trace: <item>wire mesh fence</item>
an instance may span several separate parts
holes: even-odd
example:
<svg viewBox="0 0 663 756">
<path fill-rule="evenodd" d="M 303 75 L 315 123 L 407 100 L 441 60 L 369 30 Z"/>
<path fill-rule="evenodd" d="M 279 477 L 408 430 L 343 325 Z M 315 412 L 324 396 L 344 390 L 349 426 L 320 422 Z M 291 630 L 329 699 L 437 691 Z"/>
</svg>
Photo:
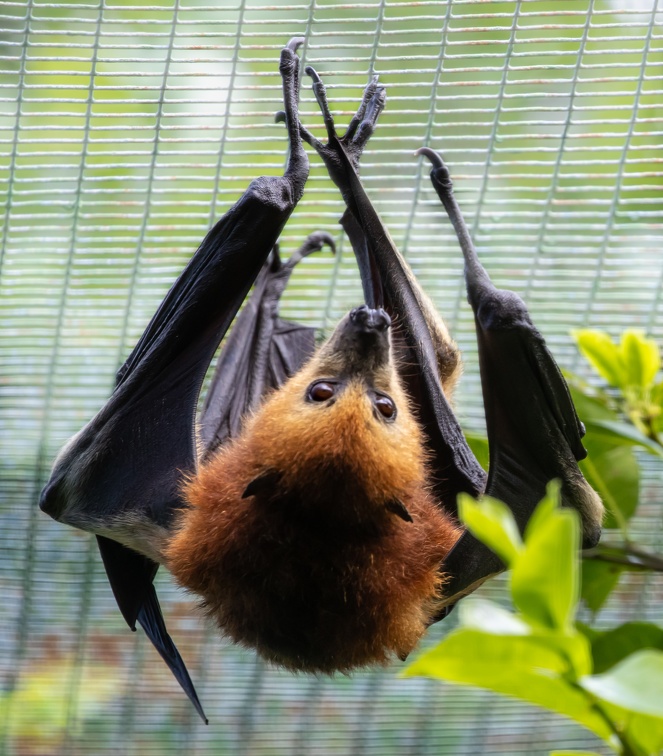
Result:
<svg viewBox="0 0 663 756">
<path fill-rule="evenodd" d="M 554 717 L 486 693 L 398 677 L 396 667 L 333 680 L 288 675 L 268 668 L 215 636 L 165 574 L 160 576 L 162 603 L 213 724 L 202 727 L 144 638 L 129 635 L 115 606 L 91 538 L 48 521 L 35 504 L 57 449 L 96 412 L 112 389 L 114 374 L 167 289 L 211 224 L 235 201 L 253 177 L 282 171 L 287 140 L 273 113 L 281 107 L 278 52 L 291 36 L 306 36 L 301 58 L 324 75 L 336 119 L 348 122 L 368 78 L 377 73 L 387 89 L 387 107 L 362 161 L 362 180 L 400 248 L 451 327 L 467 359 L 457 406 L 466 426 L 481 430 L 482 415 L 471 311 L 465 302 L 459 250 L 415 150 L 424 144 L 443 151 L 482 260 L 497 284 L 520 292 L 561 365 L 582 371 L 568 333 L 573 327 L 598 326 L 616 334 L 627 327 L 641 327 L 663 343 L 663 11 L 657 0 L 589 0 L 497 2 L 492 0 L 263 3 L 209 4 L 202 2 L 23 2 L 0 5 L 0 193 L 3 199 L 0 267 L 0 752 L 10 754 L 211 753 L 398 754 L 548 753 L 554 746 L 599 748 L 592 736 Z M 343 201 L 314 156 L 306 193 L 284 232 L 283 247 L 290 250 L 317 227 L 336 234 L 339 254 L 311 256 L 296 272 L 283 302 L 283 315 L 326 329 L 362 298 L 356 267 L 338 226 Z M 661 622 L 661 581 L 632 576 L 600 617 L 606 623 L 637 617 Z M 661 469 L 647 463 L 637 530 L 645 543 L 661 548 Z M 320 134 L 321 121 L 307 81 L 301 93 L 301 119 Z M 482 590 L 500 598 L 501 582 L 496 580 Z M 428 644 L 454 624 L 432 630 Z"/>
</svg>

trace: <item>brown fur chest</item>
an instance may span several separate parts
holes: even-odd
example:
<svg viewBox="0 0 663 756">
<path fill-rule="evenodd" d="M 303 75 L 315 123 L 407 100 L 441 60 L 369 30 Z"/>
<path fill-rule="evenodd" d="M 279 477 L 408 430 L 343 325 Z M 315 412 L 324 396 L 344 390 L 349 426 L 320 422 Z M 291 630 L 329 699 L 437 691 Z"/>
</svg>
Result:
<svg viewBox="0 0 663 756">
<path fill-rule="evenodd" d="M 418 642 L 434 611 L 442 583 L 438 567 L 458 534 L 422 487 L 412 489 L 404 503 L 414 520 L 406 522 L 384 508 L 384 502 L 371 501 L 351 474 L 333 467 L 319 470 L 317 486 L 285 491 L 279 484 L 246 499 L 241 496 L 254 471 L 242 469 L 241 455 L 232 447 L 222 455 L 223 461 L 202 469 L 186 493 L 192 507 L 184 512 L 180 529 L 170 543 L 167 554 L 168 566 L 182 584 L 201 595 L 207 612 L 234 641 L 256 648 L 263 657 L 292 669 L 323 672 L 344 671 L 366 664 L 387 662 L 392 653 L 404 658 Z"/>
</svg>

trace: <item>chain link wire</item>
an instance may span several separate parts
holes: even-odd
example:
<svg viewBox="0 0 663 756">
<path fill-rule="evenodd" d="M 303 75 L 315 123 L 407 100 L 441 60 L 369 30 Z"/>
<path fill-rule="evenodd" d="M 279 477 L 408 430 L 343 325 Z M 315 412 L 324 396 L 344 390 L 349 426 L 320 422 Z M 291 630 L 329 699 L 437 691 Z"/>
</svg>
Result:
<svg viewBox="0 0 663 756">
<path fill-rule="evenodd" d="M 467 359 L 457 405 L 465 425 L 480 431 L 483 424 L 471 311 L 465 302 L 460 251 L 427 178 L 427 167 L 411 153 L 424 144 L 443 151 L 481 258 L 497 284 L 521 292 L 560 363 L 581 372 L 569 330 L 590 325 L 617 335 L 626 327 L 641 328 L 663 343 L 663 13 L 658 0 L 502 0 L 440 0 L 343 3 L 326 0 L 222 3 L 170 0 L 162 3 L 5 0 L 0 9 L 0 329 L 0 754 L 380 754 L 547 754 L 553 747 L 602 749 L 592 736 L 558 717 L 479 691 L 397 678 L 397 667 L 333 679 L 313 679 L 270 669 L 207 629 L 190 600 L 161 573 L 158 587 L 171 630 L 192 672 L 212 724 L 205 729 L 144 637 L 130 635 L 117 611 L 91 538 L 53 523 L 36 509 L 36 499 L 58 448 L 94 414 L 110 393 L 116 369 L 137 339 L 159 301 L 205 233 L 257 175 L 282 171 L 287 138 L 273 116 L 280 106 L 279 50 L 291 36 L 306 35 L 302 61 L 315 67 L 325 80 L 338 123 L 348 122 L 369 76 L 376 72 L 387 88 L 388 104 L 362 162 L 362 179 L 394 238 L 451 327 Z M 362 299 L 357 270 L 337 224 L 343 204 L 320 162 L 312 157 L 311 179 L 281 242 L 286 253 L 318 227 L 337 234 L 339 255 L 315 254 L 299 267 L 283 302 L 283 315 L 326 329 Z M 663 621 L 660 579 L 629 577 L 598 620 L 608 625 L 634 618 Z M 643 459 L 642 501 L 633 534 L 645 544 L 661 549 L 661 469 Z M 302 120 L 322 134 L 316 103 L 305 80 L 302 90 Z M 482 589 L 487 596 L 503 599 L 503 583 L 497 579 Z M 433 644 L 456 620 L 433 628 L 425 645 Z"/>
</svg>

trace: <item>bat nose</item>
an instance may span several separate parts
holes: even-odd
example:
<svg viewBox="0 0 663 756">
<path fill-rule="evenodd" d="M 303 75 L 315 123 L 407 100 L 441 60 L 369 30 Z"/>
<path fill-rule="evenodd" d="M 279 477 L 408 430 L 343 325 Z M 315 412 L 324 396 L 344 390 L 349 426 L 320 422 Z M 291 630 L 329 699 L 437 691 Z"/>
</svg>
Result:
<svg viewBox="0 0 663 756">
<path fill-rule="evenodd" d="M 391 318 L 382 308 L 376 309 L 371 309 L 366 305 L 362 305 L 350 311 L 350 319 L 353 324 L 362 330 L 372 330 L 380 332 L 386 331 L 391 326 Z"/>
</svg>

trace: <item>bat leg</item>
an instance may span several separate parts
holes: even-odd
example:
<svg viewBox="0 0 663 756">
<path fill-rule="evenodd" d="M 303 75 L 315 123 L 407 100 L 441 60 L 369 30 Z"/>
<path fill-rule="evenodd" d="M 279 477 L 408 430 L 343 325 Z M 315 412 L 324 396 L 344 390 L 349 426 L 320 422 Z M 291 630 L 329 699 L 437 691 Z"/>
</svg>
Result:
<svg viewBox="0 0 663 756">
<path fill-rule="evenodd" d="M 347 172 L 336 167 L 340 162 L 338 153 L 340 145 L 356 170 L 365 147 L 385 106 L 386 98 L 386 89 L 379 85 L 377 76 L 372 77 L 365 88 L 362 100 L 344 135 L 339 139 L 329 105 L 325 87 L 318 73 L 310 66 L 305 69 L 313 81 L 313 90 L 327 130 L 329 145 L 324 145 L 301 126 L 302 138 L 314 147 L 326 163 L 332 177 L 344 196 L 353 195 Z M 447 397 L 451 397 L 462 371 L 461 353 L 450 335 L 447 326 L 417 282 L 407 263 L 397 251 L 400 266 L 417 294 L 418 304 L 426 323 L 436 354 L 440 381 Z M 346 212 L 340 221 L 350 240 L 359 264 L 366 302 L 372 307 L 382 306 L 384 298 L 382 281 L 368 252 L 361 223 L 350 212 Z"/>
<path fill-rule="evenodd" d="M 286 184 L 290 183 L 295 194 L 294 204 L 300 199 L 303 192 L 304 184 L 308 176 L 308 159 L 302 144 L 299 129 L 298 100 L 300 83 L 299 70 L 300 61 L 296 53 L 306 40 L 302 37 L 294 37 L 281 52 L 280 65 L 279 69 L 282 79 L 285 122 L 288 133 L 290 150 L 284 177 Z"/>
<path fill-rule="evenodd" d="M 337 137 L 320 77 L 307 68 L 314 81 L 314 91 L 327 126 L 328 142 L 323 144 L 301 127 L 302 138 L 311 144 L 323 160 L 332 179 L 341 191 L 347 206 L 341 222 L 351 242 L 357 258 L 366 303 L 372 308 L 383 307 L 394 319 L 394 335 L 401 358 L 399 371 L 428 440 L 432 481 L 436 495 L 446 510 L 455 514 L 457 493 L 461 491 L 476 495 L 484 490 L 486 476 L 469 448 L 449 402 L 449 396 L 461 371 L 459 353 L 441 319 L 419 285 L 406 262 L 395 246 L 359 180 L 356 167 L 385 102 L 385 90 L 373 79 L 369 82 L 356 115 L 344 137 Z"/>
<path fill-rule="evenodd" d="M 328 169 L 330 176 L 345 198 L 350 189 L 346 173 L 345 160 L 349 159 L 354 170 L 356 171 L 363 151 L 374 130 L 375 125 L 384 107 L 386 99 L 386 89 L 378 83 L 377 77 L 373 77 L 366 86 L 362 100 L 344 135 L 338 137 L 333 117 L 330 110 L 324 84 L 315 70 L 309 66 L 306 71 L 313 81 L 313 91 L 322 114 L 328 137 L 328 144 L 324 144 L 316 138 L 300 123 L 300 134 L 303 140 L 310 144 L 323 159 Z"/>
<path fill-rule="evenodd" d="M 583 545 L 589 546 L 599 542 L 604 505 L 580 472 L 577 462 L 587 456 L 581 440 L 584 432 L 562 375 L 543 338 L 532 322 L 524 302 L 512 291 L 496 289 L 479 260 L 469 233 L 453 194 L 450 176 L 440 156 L 426 147 L 418 151 L 432 161 L 431 179 L 455 229 L 465 260 L 465 275 L 469 302 L 474 310 L 489 448 L 490 464 L 486 493 L 502 500 L 510 507 L 520 528 L 524 530 L 533 510 L 544 495 L 548 482 L 554 478 L 560 480 L 563 505 L 577 509 L 582 522 Z M 450 553 L 444 565 L 453 577 L 447 588 L 451 599 L 469 592 L 486 577 L 499 569 L 499 561 L 494 555 L 489 559 L 473 557 L 468 564 L 469 555 L 488 551 L 484 546 L 479 550 L 475 539 L 467 532 Z"/>
</svg>

